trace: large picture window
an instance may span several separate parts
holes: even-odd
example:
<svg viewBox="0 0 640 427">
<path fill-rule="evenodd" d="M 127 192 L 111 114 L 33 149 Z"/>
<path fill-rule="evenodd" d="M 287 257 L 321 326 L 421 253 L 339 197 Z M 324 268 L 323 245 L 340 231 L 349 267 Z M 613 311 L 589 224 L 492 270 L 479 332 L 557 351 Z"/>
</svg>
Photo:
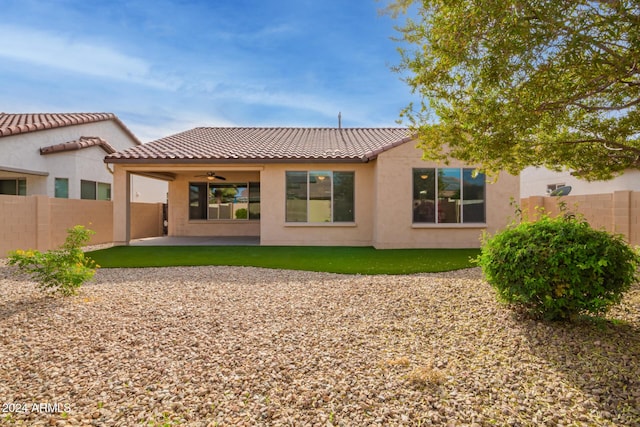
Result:
<svg viewBox="0 0 640 427">
<path fill-rule="evenodd" d="M 102 183 L 93 181 L 85 180 L 81 180 L 81 199 L 98 200 L 111 200 L 111 184 L 107 183 Z"/>
<path fill-rule="evenodd" d="M 26 179 L 22 178 L 16 179 L 0 179 L 0 194 L 9 195 L 26 195 Z"/>
<path fill-rule="evenodd" d="M 235 220 L 260 219 L 260 184 L 251 182 L 253 183 L 189 183 L 189 219 L 195 219 L 222 220 Z"/>
<path fill-rule="evenodd" d="M 355 173 L 338 171 L 287 171 L 286 176 L 286 213 L 285 218 L 286 222 L 328 223 L 337 222 L 354 222 L 354 181 Z"/>
<path fill-rule="evenodd" d="M 444 224 L 449 223 L 482 223 L 486 222 L 485 183 L 485 175 L 480 173 L 474 175 L 474 168 L 416 168 L 413 172 L 413 223 L 422 223 Z"/>
</svg>

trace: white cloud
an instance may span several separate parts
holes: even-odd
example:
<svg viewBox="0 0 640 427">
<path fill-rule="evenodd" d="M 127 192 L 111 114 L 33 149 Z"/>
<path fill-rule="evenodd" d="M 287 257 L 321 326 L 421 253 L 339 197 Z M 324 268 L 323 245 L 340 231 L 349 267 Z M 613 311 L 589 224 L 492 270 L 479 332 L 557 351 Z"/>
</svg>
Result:
<svg viewBox="0 0 640 427">
<path fill-rule="evenodd" d="M 133 118 L 124 120 L 127 126 L 143 143 L 148 142 L 198 127 L 209 126 L 214 127 L 218 126 L 223 127 L 234 126 L 235 124 L 228 121 L 212 115 L 200 114 L 201 113 L 191 111 L 180 114 L 172 113 L 170 119 L 166 120 L 161 118 L 149 123 L 149 121 L 142 122 Z"/>
<path fill-rule="evenodd" d="M 174 88 L 180 83 L 166 79 L 158 79 L 152 75 L 151 65 L 144 60 L 122 53 L 110 46 L 94 42 L 80 41 L 68 34 L 46 32 L 34 29 L 14 26 L 0 25 L 0 56 L 41 66 L 51 67 L 90 76 L 124 81 L 156 87 L 165 88 Z"/>
</svg>

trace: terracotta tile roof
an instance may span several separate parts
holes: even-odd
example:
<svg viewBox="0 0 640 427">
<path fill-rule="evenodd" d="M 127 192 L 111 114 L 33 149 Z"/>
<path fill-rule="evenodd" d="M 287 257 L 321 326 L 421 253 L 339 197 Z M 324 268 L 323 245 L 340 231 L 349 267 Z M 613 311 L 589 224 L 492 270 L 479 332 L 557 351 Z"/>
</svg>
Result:
<svg viewBox="0 0 640 427">
<path fill-rule="evenodd" d="M 59 152 L 77 150 L 94 146 L 97 146 L 101 148 L 108 154 L 112 154 L 117 151 L 105 140 L 99 137 L 86 137 L 82 136 L 77 140 L 59 144 L 43 147 L 40 150 L 40 154 L 43 155 Z"/>
<path fill-rule="evenodd" d="M 136 144 L 142 144 L 135 135 L 112 113 L 36 113 L 14 114 L 0 113 L 0 138 L 6 136 L 68 126 L 91 123 L 108 120 L 113 120 L 133 139 Z"/>
<path fill-rule="evenodd" d="M 156 162 L 201 163 L 213 161 L 230 162 L 302 161 L 360 161 L 364 162 L 374 159 L 381 152 L 411 140 L 409 130 L 402 128 L 244 128 L 222 127 L 199 127 L 132 148 L 107 156 L 105 161 L 109 163 L 127 163 Z"/>
</svg>

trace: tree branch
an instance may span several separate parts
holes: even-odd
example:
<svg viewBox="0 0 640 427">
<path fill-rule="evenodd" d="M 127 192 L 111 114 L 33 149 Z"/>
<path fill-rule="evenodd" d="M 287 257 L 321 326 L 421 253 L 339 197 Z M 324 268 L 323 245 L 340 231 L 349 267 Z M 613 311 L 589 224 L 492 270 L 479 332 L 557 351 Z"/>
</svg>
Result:
<svg viewBox="0 0 640 427">
<path fill-rule="evenodd" d="M 590 106 L 576 102 L 572 103 L 568 103 L 567 105 L 573 105 L 583 109 L 590 112 L 597 111 L 617 111 L 626 109 L 636 105 L 640 104 L 640 98 L 636 99 L 623 105 L 607 107 L 609 106 Z"/>
<path fill-rule="evenodd" d="M 558 144 L 570 145 L 571 144 L 597 143 L 601 144 L 609 150 L 616 151 L 628 151 L 640 154 L 640 148 L 626 145 L 614 141 L 610 141 L 606 139 L 602 138 L 587 138 L 585 139 L 567 140 L 561 141 L 557 141 Z"/>
</svg>

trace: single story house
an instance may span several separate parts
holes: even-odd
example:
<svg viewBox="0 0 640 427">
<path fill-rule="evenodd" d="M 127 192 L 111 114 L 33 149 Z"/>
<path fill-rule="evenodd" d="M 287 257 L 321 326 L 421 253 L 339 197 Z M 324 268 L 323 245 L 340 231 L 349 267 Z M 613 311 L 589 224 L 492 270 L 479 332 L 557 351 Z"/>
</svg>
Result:
<svg viewBox="0 0 640 427">
<path fill-rule="evenodd" d="M 399 128 L 278 128 L 200 127 L 107 155 L 104 161 L 114 168 L 114 239 L 117 244 L 128 244 L 130 237 L 129 181 L 136 174 L 168 181 L 168 236 L 259 236 L 261 245 L 324 245 L 373 246 L 377 248 L 458 248 L 479 247 L 482 231 L 494 232 L 506 226 L 514 214 L 509 201 L 519 195 L 519 177 L 503 173 L 491 181 L 474 171 L 476 166 L 453 160 L 447 165 L 423 161 L 421 151 L 407 129 Z"/>
<path fill-rule="evenodd" d="M 113 113 L 42 113 L 14 114 L 0 113 L 0 194 L 11 195 L 45 195 L 54 198 L 112 200 L 112 173 L 104 163 L 104 156 L 142 144 L 137 138 Z M 137 176 L 131 183 L 131 200 L 135 202 L 166 202 L 167 184 Z"/>
</svg>

